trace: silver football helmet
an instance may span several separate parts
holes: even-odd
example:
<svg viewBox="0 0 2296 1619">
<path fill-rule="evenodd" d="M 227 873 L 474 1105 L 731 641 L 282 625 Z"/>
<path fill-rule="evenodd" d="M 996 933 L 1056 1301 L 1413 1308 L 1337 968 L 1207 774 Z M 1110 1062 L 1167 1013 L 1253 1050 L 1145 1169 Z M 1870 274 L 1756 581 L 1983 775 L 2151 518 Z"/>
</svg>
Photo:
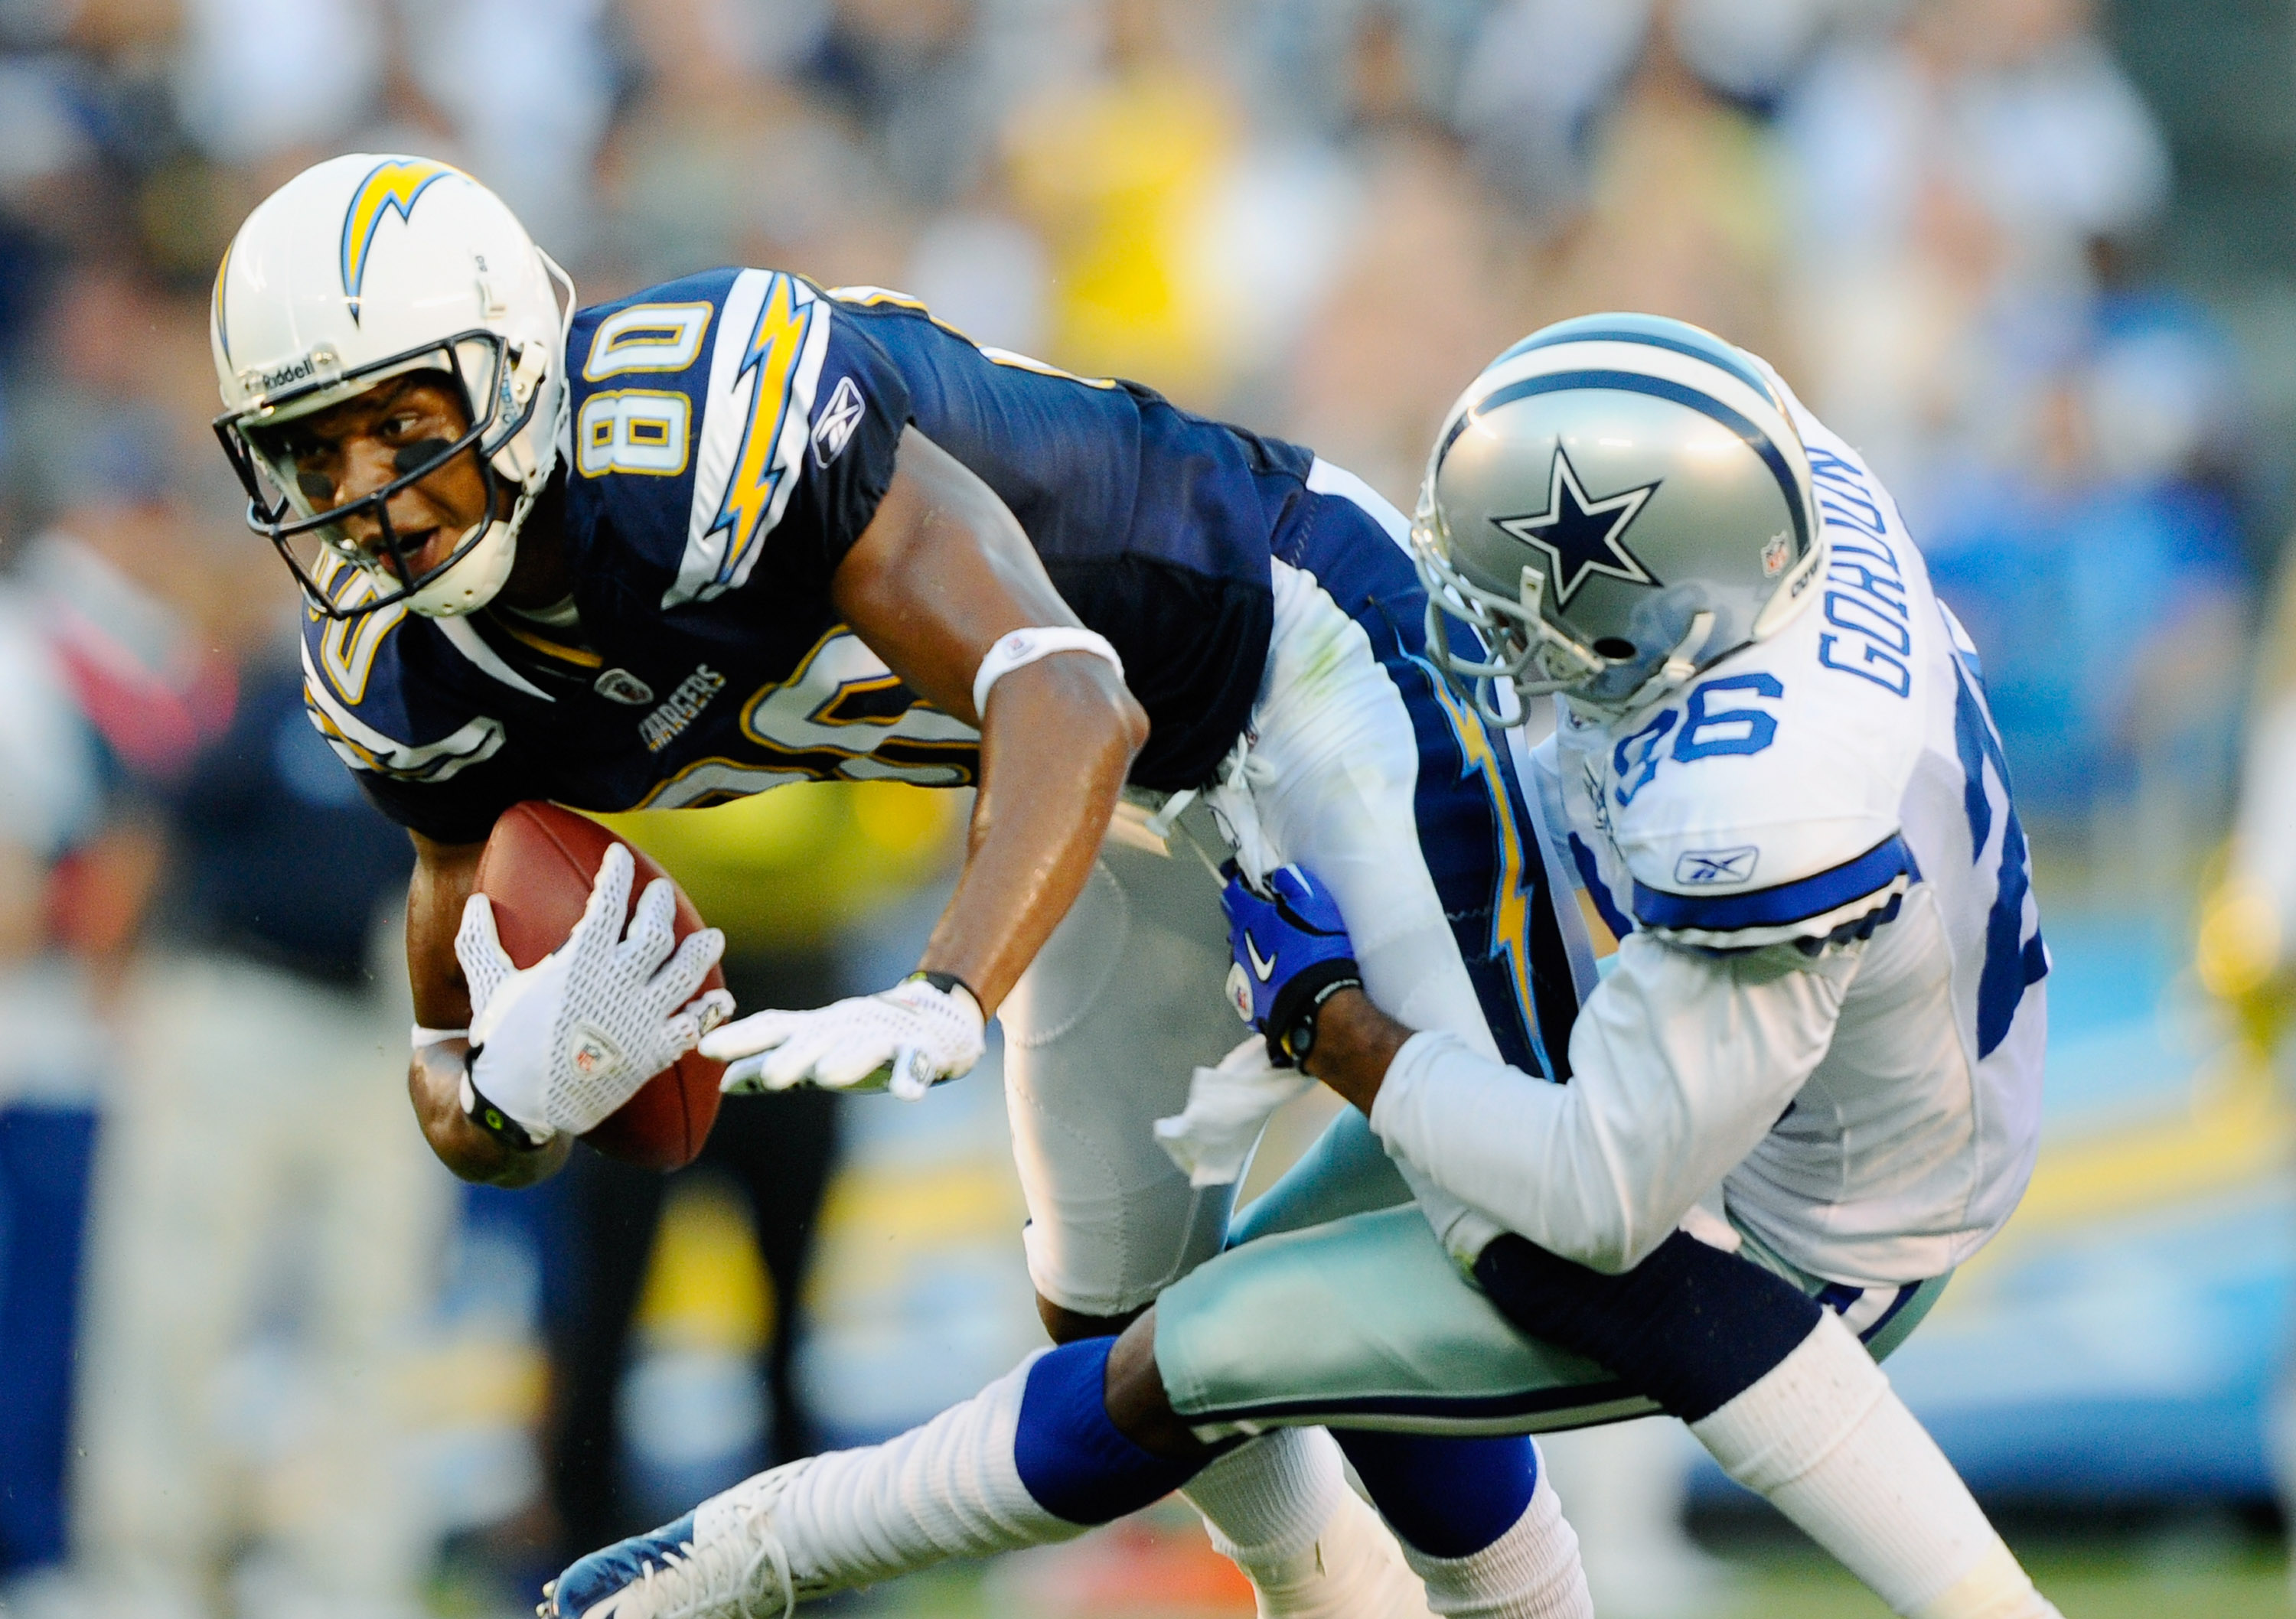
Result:
<svg viewBox="0 0 2296 1619">
<path fill-rule="evenodd" d="M 1414 557 L 1427 592 L 1430 653 L 1490 723 L 1518 722 L 1523 703 L 1502 704 L 1496 683 L 1508 682 L 1520 699 L 1556 691 L 1594 708 L 1623 714 L 1655 700 L 1730 652 L 1775 634 L 1799 610 L 1824 565 L 1824 544 L 1807 455 L 1778 386 L 1754 357 L 1688 323 L 1643 315 L 1602 314 L 1557 323 L 1523 339 L 1489 364 L 1452 407 L 1428 463 L 1412 531 Z M 1472 650 L 1453 633 L 1453 617 L 1471 626 L 1482 644 Z"/>
</svg>

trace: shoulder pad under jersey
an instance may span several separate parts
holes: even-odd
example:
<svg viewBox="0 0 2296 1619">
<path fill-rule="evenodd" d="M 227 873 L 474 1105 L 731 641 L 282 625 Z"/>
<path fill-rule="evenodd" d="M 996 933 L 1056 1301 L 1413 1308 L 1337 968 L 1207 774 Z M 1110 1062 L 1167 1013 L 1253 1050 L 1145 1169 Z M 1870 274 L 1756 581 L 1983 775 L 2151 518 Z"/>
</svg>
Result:
<svg viewBox="0 0 2296 1619">
<path fill-rule="evenodd" d="M 910 407 L 900 373 L 858 326 L 839 320 L 836 303 L 798 275 L 760 269 L 719 269 L 699 274 L 578 312 L 570 335 L 568 363 L 573 390 L 570 511 L 578 542 L 602 527 L 617 536 L 616 553 L 657 576 L 647 582 L 665 609 L 713 599 L 745 585 L 770 549 L 807 578 L 826 578 L 868 523 L 890 480 L 895 451 Z"/>
<path fill-rule="evenodd" d="M 1631 909 L 1639 928 L 1676 942 L 1706 948 L 1746 949 L 1795 939 L 1824 938 L 1868 920 L 1883 920 L 1919 873 L 1900 834 L 1899 805 L 1919 755 L 1922 730 L 1903 700 L 1855 680 L 1823 680 L 1815 655 L 1819 615 L 1805 612 L 1778 637 L 1720 662 L 1659 707 L 1608 727 L 1574 727 L 1611 839 L 1631 878 Z"/>
</svg>

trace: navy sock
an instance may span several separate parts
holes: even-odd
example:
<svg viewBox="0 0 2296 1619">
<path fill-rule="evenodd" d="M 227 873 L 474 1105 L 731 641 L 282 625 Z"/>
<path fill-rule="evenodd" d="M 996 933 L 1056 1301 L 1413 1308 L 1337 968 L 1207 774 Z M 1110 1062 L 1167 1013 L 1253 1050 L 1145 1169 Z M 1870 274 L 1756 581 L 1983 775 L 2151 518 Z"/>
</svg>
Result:
<svg viewBox="0 0 2296 1619">
<path fill-rule="evenodd" d="M 1382 1516 L 1400 1537 L 1423 1554 L 1444 1558 L 1463 1558 L 1491 1545 L 1522 1517 L 1537 1483 L 1537 1455 L 1529 1436 L 1465 1439 L 1365 1431 L 1334 1431 L 1334 1435 Z"/>
<path fill-rule="evenodd" d="M 1117 1339 L 1112 1337 L 1078 1341 L 1054 1349 L 1033 1363 L 1026 1381 L 1014 1442 L 1014 1459 L 1022 1484 L 1043 1509 L 1071 1523 L 1098 1525 L 1159 1500 L 1193 1476 L 1201 1464 L 1171 1461 L 1147 1451 L 1119 1431 L 1106 1412 L 1105 1399 L 1106 1363 Z"/>
</svg>

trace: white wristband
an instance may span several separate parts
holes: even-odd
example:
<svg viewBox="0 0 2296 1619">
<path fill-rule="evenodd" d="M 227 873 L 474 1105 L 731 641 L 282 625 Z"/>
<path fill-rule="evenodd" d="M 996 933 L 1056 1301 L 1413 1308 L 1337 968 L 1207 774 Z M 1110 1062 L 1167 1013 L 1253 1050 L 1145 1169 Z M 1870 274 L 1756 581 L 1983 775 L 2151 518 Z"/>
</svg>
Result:
<svg viewBox="0 0 2296 1619">
<path fill-rule="evenodd" d="M 972 693 L 976 715 L 985 720 L 986 705 L 994 684 L 1004 675 L 1054 653 L 1075 651 L 1090 653 L 1105 660 L 1123 678 L 1123 663 L 1111 643 L 1101 634 L 1081 627 L 1040 626 L 1017 630 L 1003 635 L 985 656 L 973 679 Z"/>
<path fill-rule="evenodd" d="M 468 1028 L 431 1028 L 415 1023 L 411 1028 L 411 1043 L 416 1051 L 453 1039 L 466 1039 L 470 1032 Z"/>
</svg>

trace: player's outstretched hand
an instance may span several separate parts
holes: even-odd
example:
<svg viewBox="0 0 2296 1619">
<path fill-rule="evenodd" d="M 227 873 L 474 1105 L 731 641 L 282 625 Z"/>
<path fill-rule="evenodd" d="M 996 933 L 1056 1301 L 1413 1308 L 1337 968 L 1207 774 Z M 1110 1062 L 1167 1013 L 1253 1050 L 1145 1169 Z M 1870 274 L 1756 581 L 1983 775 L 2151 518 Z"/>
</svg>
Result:
<svg viewBox="0 0 2296 1619">
<path fill-rule="evenodd" d="M 1270 1059 L 1280 1067 L 1292 1066 L 1302 1053 L 1293 1050 L 1293 1034 L 1303 1016 L 1339 988 L 1361 981 L 1338 903 L 1302 868 L 1293 863 L 1269 872 L 1265 887 L 1255 886 L 1230 862 L 1224 869 L 1228 879 L 1221 902 L 1229 922 L 1233 962 L 1227 980 L 1228 998 L 1241 1018 L 1266 1037 Z"/>
<path fill-rule="evenodd" d="M 983 1055 L 985 1021 L 979 1004 L 962 983 L 939 986 L 920 975 L 875 994 L 844 1000 L 814 1010 L 764 1010 L 727 1025 L 703 1038 L 702 1055 L 728 1064 L 720 1089 L 727 1093 L 777 1092 L 801 1085 L 836 1090 L 889 1090 L 904 1100 L 915 1100 L 932 1085 L 967 1073 Z"/>
<path fill-rule="evenodd" d="M 469 897 L 455 940 L 455 952 L 472 991 L 472 1084 L 484 1098 L 537 1138 L 561 1129 L 584 1134 L 619 1108 L 649 1078 L 675 1062 L 734 1010 L 731 996 L 721 988 L 700 994 L 702 980 L 724 952 L 724 936 L 716 928 L 699 929 L 679 943 L 674 938 L 675 888 L 666 879 L 649 883 L 624 929 L 635 867 L 627 847 L 608 847 L 582 917 L 562 945 L 529 969 L 517 969 L 499 942 L 490 902 L 482 892 Z"/>
</svg>

